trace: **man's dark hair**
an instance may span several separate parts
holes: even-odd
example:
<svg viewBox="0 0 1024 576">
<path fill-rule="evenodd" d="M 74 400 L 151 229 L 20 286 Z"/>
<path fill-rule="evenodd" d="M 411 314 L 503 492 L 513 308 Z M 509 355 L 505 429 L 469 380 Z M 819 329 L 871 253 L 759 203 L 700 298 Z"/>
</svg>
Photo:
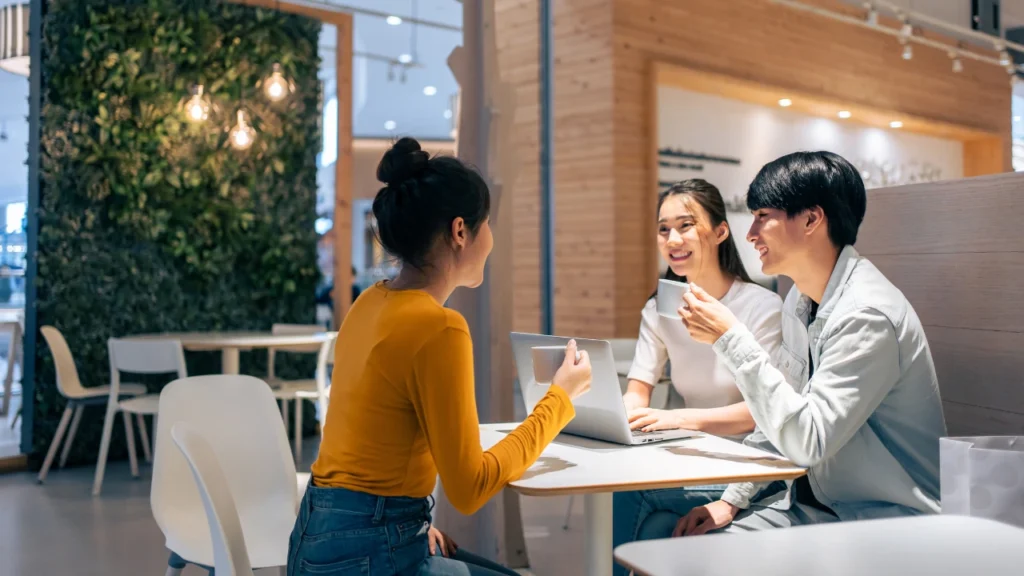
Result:
<svg viewBox="0 0 1024 576">
<path fill-rule="evenodd" d="M 798 152 L 784 156 L 764 166 L 759 172 L 748 189 L 747 206 L 751 211 L 767 208 L 785 211 L 790 218 L 817 205 L 821 207 L 827 219 L 829 238 L 838 249 L 855 244 L 859 227 L 863 220 L 866 209 L 866 194 L 863 181 L 857 169 L 845 159 L 831 152 L 820 151 L 816 152 Z"/>
</svg>

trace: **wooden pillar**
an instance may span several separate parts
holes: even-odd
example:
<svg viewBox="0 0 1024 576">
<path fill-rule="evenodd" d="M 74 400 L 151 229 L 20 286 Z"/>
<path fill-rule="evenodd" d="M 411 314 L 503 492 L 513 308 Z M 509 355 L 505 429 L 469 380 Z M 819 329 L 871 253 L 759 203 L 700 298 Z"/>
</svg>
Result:
<svg viewBox="0 0 1024 576">
<path fill-rule="evenodd" d="M 460 87 L 458 135 L 456 144 L 458 157 L 479 169 L 491 190 L 491 225 L 494 237 L 494 245 L 482 285 L 474 290 L 459 289 L 448 304 L 461 312 L 468 322 L 473 340 L 477 407 L 481 422 L 511 421 L 514 417 L 514 368 L 509 337 L 512 321 L 512 211 L 510 194 L 516 172 L 516 155 L 510 141 L 515 104 L 514 88 L 499 78 L 493 2 L 463 2 L 463 45 L 454 49 L 448 62 Z M 467 549 L 513 567 L 522 567 L 528 564 L 517 495 L 507 489 L 471 518 L 455 512 L 441 492 L 434 515 L 434 522 Z"/>
<path fill-rule="evenodd" d="M 334 240 L 334 258 L 333 329 L 338 330 L 351 304 L 352 266 L 352 218 L 353 130 L 352 126 L 353 104 L 352 71 L 354 36 L 353 19 L 351 14 L 345 14 L 335 20 L 337 31 L 336 62 L 337 106 L 337 149 L 338 153 L 335 168 L 335 196 L 333 222 Z"/>
</svg>

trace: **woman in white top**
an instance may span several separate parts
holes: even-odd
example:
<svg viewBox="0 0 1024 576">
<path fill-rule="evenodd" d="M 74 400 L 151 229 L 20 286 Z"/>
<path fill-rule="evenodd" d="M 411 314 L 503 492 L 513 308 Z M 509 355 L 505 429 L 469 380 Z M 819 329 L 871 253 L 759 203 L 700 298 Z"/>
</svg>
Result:
<svg viewBox="0 0 1024 576">
<path fill-rule="evenodd" d="M 624 401 L 633 429 L 654 430 L 683 428 L 703 431 L 713 435 L 741 437 L 753 431 L 754 423 L 730 372 L 711 347 L 693 340 L 681 320 L 659 317 L 653 295 L 643 309 L 638 342 Z M 781 320 L 782 300 L 778 295 L 752 282 L 745 270 L 727 221 L 724 202 L 718 188 L 701 179 L 692 179 L 679 182 L 660 194 L 658 204 L 658 245 L 661 256 L 669 264 L 664 278 L 696 284 L 717 298 L 748 326 L 766 350 L 773 353 L 781 343 Z M 653 512 L 664 510 L 684 515 L 689 509 L 719 499 L 723 486 L 621 493 L 615 495 L 615 546 L 640 538 L 669 536 L 643 533 L 644 520 Z M 662 378 L 667 361 L 670 367 L 671 392 L 667 409 L 650 408 L 652 391 Z M 617 573 L 626 574 L 625 570 L 617 566 Z"/>
</svg>

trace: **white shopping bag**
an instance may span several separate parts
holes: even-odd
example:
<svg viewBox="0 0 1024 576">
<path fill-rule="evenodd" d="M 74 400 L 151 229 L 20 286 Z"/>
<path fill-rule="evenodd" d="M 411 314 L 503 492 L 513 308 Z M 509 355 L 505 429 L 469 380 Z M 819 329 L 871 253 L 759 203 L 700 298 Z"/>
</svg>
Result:
<svg viewBox="0 0 1024 576">
<path fill-rule="evenodd" d="M 1024 437 L 1014 436 L 946 437 L 940 439 L 940 472 L 942 513 L 988 518 L 1024 528 Z"/>
</svg>

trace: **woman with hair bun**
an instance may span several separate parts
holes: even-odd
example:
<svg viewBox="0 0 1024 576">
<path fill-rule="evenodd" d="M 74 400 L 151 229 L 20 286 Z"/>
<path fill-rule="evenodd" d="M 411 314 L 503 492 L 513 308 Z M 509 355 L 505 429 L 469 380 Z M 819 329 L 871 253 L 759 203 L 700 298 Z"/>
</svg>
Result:
<svg viewBox="0 0 1024 576">
<path fill-rule="evenodd" d="M 364 291 L 347 315 L 338 333 L 331 397 L 318 458 L 290 540 L 288 566 L 289 576 L 313 574 L 452 574 L 485 576 L 516 573 L 466 553 L 431 525 L 432 494 L 438 474 L 450 502 L 462 513 L 471 514 L 532 465 L 544 449 L 575 415 L 571 400 L 589 389 L 591 378 L 590 360 L 584 350 L 577 361 L 575 341 L 567 346 L 565 359 L 549 391 L 523 423 L 487 452 L 481 446 L 474 388 L 472 343 L 465 318 L 443 305 L 457 287 L 479 287 L 493 242 L 489 225 L 490 193 L 481 176 L 454 157 L 430 157 L 413 138 L 402 138 L 389 149 L 378 166 L 377 178 L 385 184 L 372 203 L 380 244 L 402 264 L 395 280 L 381 282 Z"/>
</svg>

